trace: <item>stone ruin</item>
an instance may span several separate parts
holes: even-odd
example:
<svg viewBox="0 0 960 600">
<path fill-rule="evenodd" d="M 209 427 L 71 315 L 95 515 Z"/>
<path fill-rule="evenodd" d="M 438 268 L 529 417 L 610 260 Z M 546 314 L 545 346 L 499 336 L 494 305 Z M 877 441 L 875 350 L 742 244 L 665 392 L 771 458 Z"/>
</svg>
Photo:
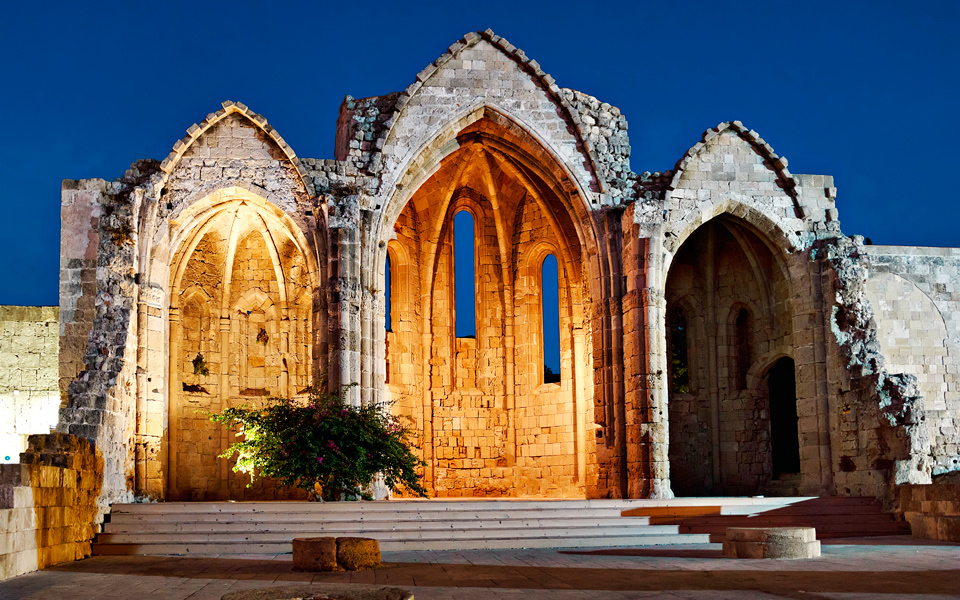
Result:
<svg viewBox="0 0 960 600">
<path fill-rule="evenodd" d="M 759 134 L 735 120 L 713 127 L 668 172 L 634 172 L 627 121 L 617 108 L 579 91 L 562 88 L 522 51 L 488 29 L 459 39 L 400 93 L 342 102 L 333 159 L 300 158 L 264 118 L 239 102 L 228 102 L 192 127 L 164 161 L 138 160 L 120 180 L 63 181 L 59 385 L 61 405 L 56 431 L 94 441 L 104 466 L 100 505 L 135 499 L 174 500 L 276 499 L 300 497 L 261 479 L 251 488 L 218 457 L 231 439 L 205 413 L 274 396 L 299 396 L 323 374 L 331 391 L 345 385 L 351 403 L 387 402 L 415 429 L 427 487 L 435 497 L 669 498 L 674 495 L 847 494 L 888 497 L 896 484 L 929 482 L 933 474 L 959 469 L 960 250 L 872 246 L 841 232 L 832 176 L 796 174 Z M 544 335 L 558 328 L 559 370 L 546 371 Z M 474 264 L 457 265 L 455 246 L 472 243 Z M 556 263 L 556 290 L 544 289 L 544 263 Z M 454 235 L 454 219 L 465 213 L 474 235 Z"/>
</svg>

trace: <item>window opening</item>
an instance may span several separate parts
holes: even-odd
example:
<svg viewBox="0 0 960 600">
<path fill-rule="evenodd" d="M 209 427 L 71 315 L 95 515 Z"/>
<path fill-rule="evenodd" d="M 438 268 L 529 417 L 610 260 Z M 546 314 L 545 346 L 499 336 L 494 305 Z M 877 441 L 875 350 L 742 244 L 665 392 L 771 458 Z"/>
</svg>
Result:
<svg viewBox="0 0 960 600">
<path fill-rule="evenodd" d="M 389 254 L 386 259 L 385 278 L 385 289 L 384 293 L 385 297 L 385 331 L 392 331 L 392 275 L 391 262 Z"/>
<path fill-rule="evenodd" d="M 560 361 L 560 334 L 558 266 L 556 257 L 550 253 L 544 259 L 541 270 L 541 306 L 542 342 L 544 366 L 544 383 L 557 383 L 561 382 Z"/>
<path fill-rule="evenodd" d="M 674 307 L 668 315 L 667 332 L 667 339 L 669 346 L 670 363 L 669 368 L 670 390 L 675 393 L 690 393 L 689 376 L 688 341 L 688 325 L 686 315 L 680 307 Z"/>
<path fill-rule="evenodd" d="M 749 312 L 745 309 L 741 309 L 737 317 L 736 324 L 736 352 L 737 362 L 736 385 L 738 390 L 743 390 L 747 389 L 747 374 L 752 360 L 750 339 L 751 337 L 751 325 Z"/>
<path fill-rule="evenodd" d="M 455 274 L 454 278 L 455 294 L 455 329 L 456 337 L 476 337 L 476 295 L 474 222 L 472 215 L 467 211 L 461 211 L 457 212 L 454 218 L 454 256 Z"/>
</svg>

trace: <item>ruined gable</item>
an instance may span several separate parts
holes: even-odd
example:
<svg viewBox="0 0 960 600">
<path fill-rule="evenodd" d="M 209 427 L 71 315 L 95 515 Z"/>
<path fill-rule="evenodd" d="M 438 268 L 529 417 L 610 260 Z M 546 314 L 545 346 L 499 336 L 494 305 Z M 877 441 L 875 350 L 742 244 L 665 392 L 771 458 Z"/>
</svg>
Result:
<svg viewBox="0 0 960 600">
<path fill-rule="evenodd" d="M 208 116 L 202 127 L 195 125 L 188 130 L 188 136 L 176 144 L 172 153 L 162 165 L 166 175 L 162 182 L 162 195 L 165 205 L 160 209 L 176 214 L 192 203 L 218 188 L 240 185 L 261 193 L 304 226 L 311 192 L 300 171 L 299 161 L 291 150 L 266 122 L 262 117 L 248 111 L 225 110 Z M 229 109 L 238 106 L 232 103 L 224 103 Z"/>
</svg>

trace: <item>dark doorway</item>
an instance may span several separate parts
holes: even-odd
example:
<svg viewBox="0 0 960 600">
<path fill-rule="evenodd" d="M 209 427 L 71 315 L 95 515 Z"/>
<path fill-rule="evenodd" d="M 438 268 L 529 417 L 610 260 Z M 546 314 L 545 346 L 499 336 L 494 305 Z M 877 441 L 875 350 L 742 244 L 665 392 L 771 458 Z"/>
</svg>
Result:
<svg viewBox="0 0 960 600">
<path fill-rule="evenodd" d="M 779 479 L 782 474 L 794 474 L 800 472 L 800 463 L 795 371 L 794 361 L 789 358 L 782 358 L 769 371 L 768 382 L 770 409 L 771 444 L 773 479 Z"/>
</svg>

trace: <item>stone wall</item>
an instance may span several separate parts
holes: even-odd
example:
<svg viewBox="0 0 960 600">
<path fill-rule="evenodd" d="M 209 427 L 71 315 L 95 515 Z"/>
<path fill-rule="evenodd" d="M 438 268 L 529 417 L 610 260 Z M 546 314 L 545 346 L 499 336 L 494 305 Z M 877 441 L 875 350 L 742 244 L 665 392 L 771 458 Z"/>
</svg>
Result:
<svg viewBox="0 0 960 600">
<path fill-rule="evenodd" d="M 0 463 L 18 463 L 20 453 L 26 450 L 28 434 L 47 433 L 56 427 L 60 398 L 57 382 L 58 372 L 58 307 L 45 307 L 0 306 Z"/>
<path fill-rule="evenodd" d="M 914 537 L 952 542 L 960 542 L 960 483 L 954 482 L 937 482 L 925 485 L 904 485 L 898 487 L 897 511 L 911 525 L 911 532 Z"/>
<path fill-rule="evenodd" d="M 20 464 L 0 464 L 0 580 L 57 564 L 90 557 L 91 543 L 103 519 L 97 505 L 103 479 L 103 461 L 94 444 L 84 439 L 64 434 L 30 435 L 28 448 L 20 457 Z"/>
<path fill-rule="evenodd" d="M 918 390 L 923 399 L 930 439 L 934 474 L 960 470 L 960 250 L 952 248 L 936 248 L 881 246 L 864 246 L 864 251 L 871 261 L 866 291 L 876 316 L 879 343 L 885 357 L 888 371 L 916 376 Z"/>
</svg>

